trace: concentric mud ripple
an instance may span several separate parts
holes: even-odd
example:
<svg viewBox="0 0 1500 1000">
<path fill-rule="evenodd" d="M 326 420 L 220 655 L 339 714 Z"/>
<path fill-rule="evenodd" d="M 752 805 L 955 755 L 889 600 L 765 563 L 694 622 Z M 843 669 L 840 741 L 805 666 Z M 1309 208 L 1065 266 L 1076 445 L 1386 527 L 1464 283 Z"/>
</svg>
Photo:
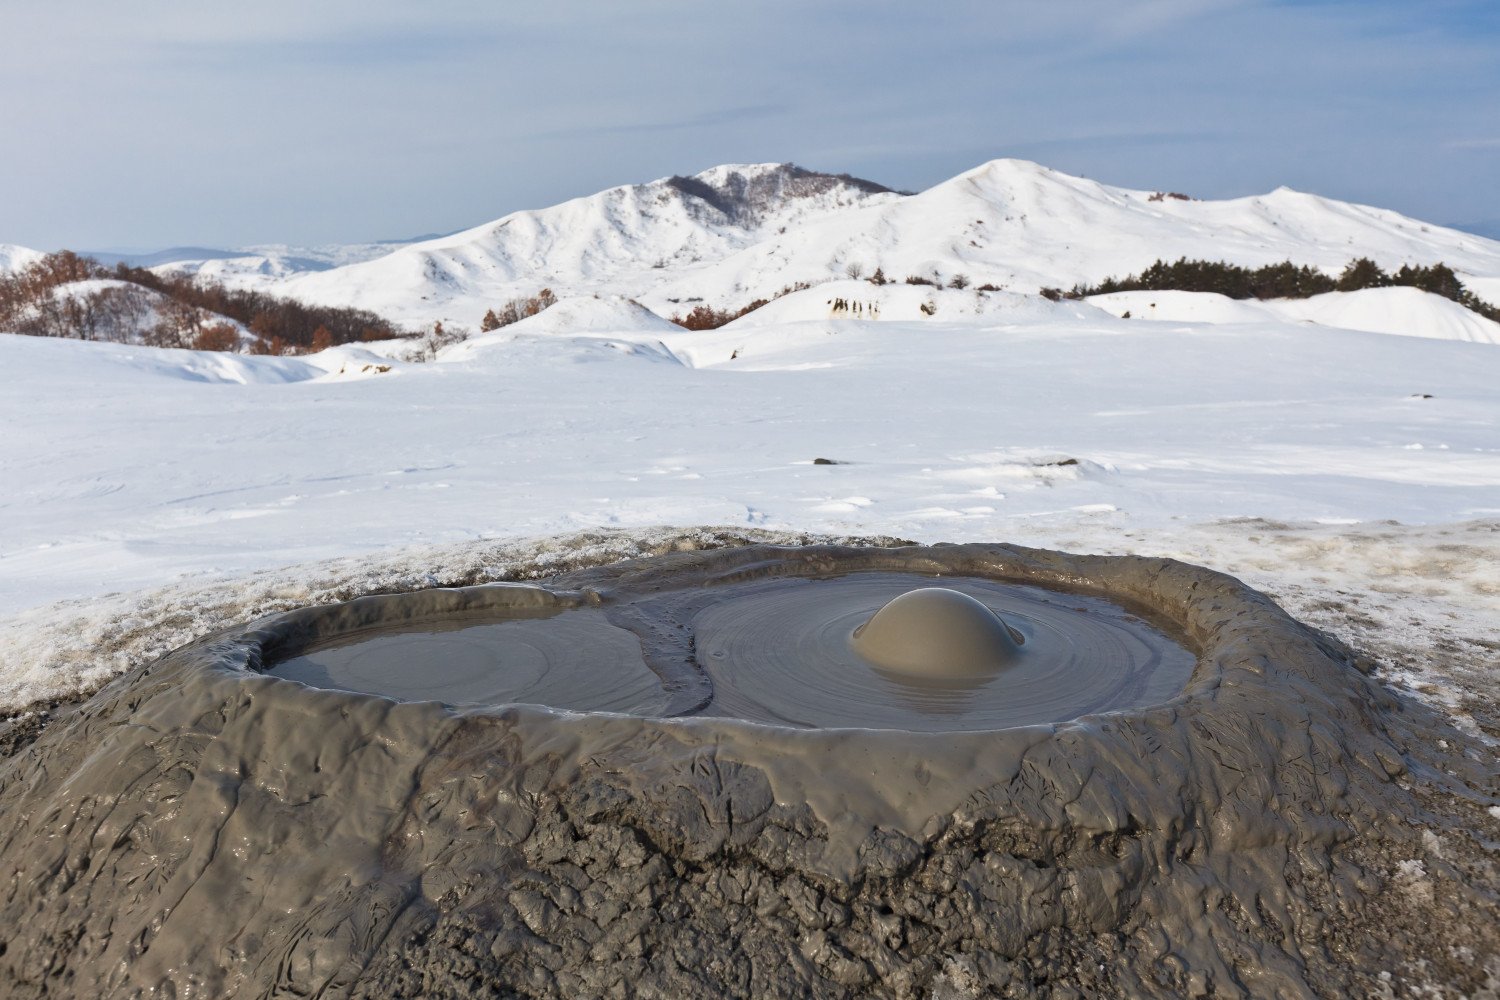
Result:
<svg viewBox="0 0 1500 1000">
<path fill-rule="evenodd" d="M 1482 845 L 1496 799 L 1493 762 L 1441 719 L 1370 680 L 1369 665 L 1232 578 L 1168 560 L 1074 556 L 998 545 L 883 548 L 745 546 L 584 568 L 529 587 L 482 587 L 365 598 L 228 630 L 120 679 L 0 768 L 0 996 L 465 997 L 1381 996 L 1385 969 L 1439 969 L 1455 991 L 1477 992 L 1500 940 Z M 967 586 L 1015 620 L 1031 645 L 1081 662 L 1161 629 L 1197 656 L 1186 683 L 1166 662 L 1074 684 L 1084 695 L 1011 694 L 1062 722 L 959 731 L 769 725 L 724 715 L 781 712 L 801 650 L 835 648 L 861 610 L 910 578 Z M 367 630 L 477 614 L 547 625 L 582 610 L 635 637 L 660 717 L 526 707 L 466 708 L 312 687 L 262 670 Z M 718 664 L 761 653 L 769 624 L 782 623 L 776 681 L 750 686 Z M 822 592 L 852 587 L 849 615 L 800 610 L 789 594 Z M 1087 630 L 1072 615 L 1102 624 L 1087 649 L 1062 642 Z M 1431 879 L 1462 864 L 1472 875 L 1434 888 Z M 853 697 L 841 681 L 822 703 Z"/>
<path fill-rule="evenodd" d="M 731 591 L 693 618 L 697 658 L 713 683 L 713 698 L 702 713 L 801 727 L 869 727 L 926 731 L 983 730 L 1049 723 L 1168 701 L 1182 689 L 1195 664 L 1195 656 L 1155 628 L 1104 599 L 970 578 L 938 578 L 943 586 L 977 598 L 1023 636 L 1024 642 L 1014 660 L 989 673 L 966 678 L 931 678 L 884 670 L 857 653 L 852 634 L 893 598 L 933 583 L 935 578 L 906 574 L 871 573 L 826 580 L 797 580 L 791 585 L 749 585 L 747 593 Z"/>
</svg>

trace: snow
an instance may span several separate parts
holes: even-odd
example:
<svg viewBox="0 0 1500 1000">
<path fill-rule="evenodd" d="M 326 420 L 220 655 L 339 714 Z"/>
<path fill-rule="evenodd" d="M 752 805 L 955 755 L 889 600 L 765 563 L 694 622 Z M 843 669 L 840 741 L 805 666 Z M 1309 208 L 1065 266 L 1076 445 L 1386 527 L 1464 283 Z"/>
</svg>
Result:
<svg viewBox="0 0 1500 1000">
<path fill-rule="evenodd" d="M 1418 289 L 1391 287 L 1344 293 L 1334 292 L 1304 300 L 1291 300 L 1275 303 L 1275 311 L 1286 318 L 1315 324 L 1384 333 L 1500 345 L 1500 325 L 1448 299 Z"/>
<path fill-rule="evenodd" d="M 626 341 L 599 339 L 599 335 L 613 333 L 640 335 L 681 333 L 681 327 L 651 312 L 631 299 L 592 296 L 563 300 L 535 315 L 489 333 L 471 337 L 463 342 L 441 349 L 438 355 L 439 360 L 449 362 L 475 358 L 496 348 L 524 338 L 566 338 L 585 333 L 585 349 L 608 349 L 652 357 L 676 363 L 676 359 L 662 343 L 634 336 Z"/>
<path fill-rule="evenodd" d="M 43 256 L 42 252 L 17 245 L 0 243 L 0 276 L 23 268 L 35 260 Z"/>
<path fill-rule="evenodd" d="M 1273 322 L 1277 315 L 1267 302 L 1255 300 L 1238 300 L 1216 293 L 1165 290 L 1118 292 L 1092 296 L 1087 299 L 1089 303 L 1119 317 L 1129 314 L 1131 319 L 1186 323 L 1205 323 L 1220 324 Z"/>
<path fill-rule="evenodd" d="M 1086 301 L 1118 317 L 1128 312 L 1133 319 L 1201 323 L 1261 323 L 1279 320 L 1321 326 L 1399 335 L 1500 345 L 1500 325 L 1446 298 L 1407 286 L 1327 293 L 1302 300 L 1234 300 L 1218 294 L 1174 291 L 1132 291 L 1093 296 Z"/>
<path fill-rule="evenodd" d="M 729 329 L 741 330 L 817 320 L 852 320 L 920 322 L 931 317 L 939 322 L 984 317 L 1002 321 L 1018 321 L 1043 317 L 1104 318 L 1088 304 L 1067 301 L 1055 303 L 1034 295 L 894 283 L 877 286 L 863 280 L 835 280 L 779 298 L 731 323 Z"/>
</svg>

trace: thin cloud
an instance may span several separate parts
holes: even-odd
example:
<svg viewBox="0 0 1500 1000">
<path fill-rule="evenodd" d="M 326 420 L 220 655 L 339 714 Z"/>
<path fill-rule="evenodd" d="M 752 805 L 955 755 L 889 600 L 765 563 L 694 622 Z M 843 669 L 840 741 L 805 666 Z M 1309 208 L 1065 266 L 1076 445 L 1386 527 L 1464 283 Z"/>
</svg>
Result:
<svg viewBox="0 0 1500 1000">
<path fill-rule="evenodd" d="M 1212 142 L 1224 138 L 1221 133 L 1205 131 L 1159 131 L 1155 132 L 1116 132 L 1027 140 L 1005 144 L 1004 149 L 1009 153 L 1030 154 L 1064 150 L 1106 150 L 1133 147 L 1161 147 Z"/>
<path fill-rule="evenodd" d="M 600 123 L 548 130 L 531 133 L 531 138 L 545 138 L 578 137 L 673 132 L 703 129 L 784 115 L 792 109 L 786 104 L 764 104 L 722 109 L 673 120 L 624 123 Z"/>
<path fill-rule="evenodd" d="M 1205 197 L 1239 196 L 1284 184 L 1434 219 L 1492 217 L 1500 196 L 1490 121 L 1500 117 L 1500 63 L 1495 58 L 1496 0 L 1132 0 L 1058 0 L 1050 5 L 954 0 L 916 17 L 900 0 L 705 6 L 685 0 L 564 0 L 519 8 L 472 0 L 418 6 L 398 0 L 264 0 L 252 5 L 163 5 L 160 17 L 100 0 L 19 7 L 0 36 L 0 101 L 0 133 L 17 155 L 0 158 L 0 189 L 27 192 L 0 207 L 0 241 L 37 245 L 320 243 L 473 225 L 521 207 L 548 205 L 609 186 L 731 162 L 788 160 L 918 190 L 997 156 L 1019 156 L 1126 187 L 1186 189 Z"/>
<path fill-rule="evenodd" d="M 500 42 L 502 35 L 492 28 L 469 25 L 460 27 L 420 26 L 395 26 L 379 29 L 328 30 L 314 35 L 245 37 L 163 41 L 156 46 L 159 57 L 180 65 L 184 62 L 201 66 L 233 64 L 268 68 L 336 66 L 365 68 L 374 71 L 402 65 L 452 60 L 491 50 Z"/>
</svg>

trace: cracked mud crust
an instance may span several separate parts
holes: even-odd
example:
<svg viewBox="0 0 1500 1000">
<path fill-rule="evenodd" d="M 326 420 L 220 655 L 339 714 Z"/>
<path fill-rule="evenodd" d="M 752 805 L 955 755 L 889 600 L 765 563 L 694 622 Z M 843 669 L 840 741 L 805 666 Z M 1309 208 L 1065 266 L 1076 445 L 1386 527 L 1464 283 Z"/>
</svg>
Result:
<svg viewBox="0 0 1500 1000">
<path fill-rule="evenodd" d="M 464 712 L 306 687 L 257 673 L 271 654 L 335 624 L 482 607 L 487 588 L 370 598 L 225 631 L 120 679 L 0 762 L 0 994 L 7 996 L 656 996 L 969 997 L 1486 995 L 1500 984 L 1500 805 L 1493 752 L 1431 710 L 1392 693 L 1370 678 L 1372 665 L 1231 578 L 1171 560 L 1074 556 L 1009 546 L 971 545 L 889 549 L 741 547 L 580 569 L 547 583 L 580 599 L 779 573 L 806 576 L 866 571 L 975 576 L 1109 596 L 1172 628 L 1199 656 L 1183 693 L 1158 706 L 1021 729 L 962 734 L 786 729 L 720 719 L 648 719 L 515 708 Z"/>
</svg>

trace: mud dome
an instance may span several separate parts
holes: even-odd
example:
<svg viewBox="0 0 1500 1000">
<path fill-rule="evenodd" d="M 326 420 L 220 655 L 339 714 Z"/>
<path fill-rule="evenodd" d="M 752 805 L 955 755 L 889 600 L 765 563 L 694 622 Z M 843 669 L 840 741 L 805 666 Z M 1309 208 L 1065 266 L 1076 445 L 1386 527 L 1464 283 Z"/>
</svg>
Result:
<svg viewBox="0 0 1500 1000">
<path fill-rule="evenodd" d="M 748 547 L 685 553 L 576 571 L 533 587 L 491 586 L 372 598 L 277 617 L 206 639 L 114 683 L 0 769 L 0 991 L 6 995 L 335 996 L 1299 996 L 1379 993 L 1375 971 L 1401 936 L 1368 934 L 1380 865 L 1411 856 L 1426 814 L 1414 786 L 1463 794 L 1483 781 L 1472 758 L 1426 750 L 1453 731 L 1368 679 L 1368 665 L 1231 578 L 1174 561 L 1076 556 L 998 545 L 885 549 Z M 840 728 L 841 682 L 814 719 L 787 718 L 789 676 L 912 583 L 959 588 L 1012 622 L 1032 651 L 1085 680 L 1098 665 L 1069 646 L 1093 622 L 1103 647 L 1125 652 L 1127 684 L 1006 716 L 1022 687 L 991 704 L 962 688 L 956 712 L 909 704 L 885 719 L 868 704 L 844 707 L 867 728 Z M 355 643 L 394 637 L 446 643 L 453 669 L 440 681 L 469 704 L 532 696 L 570 711 L 528 706 L 459 708 L 428 701 L 396 657 L 362 663 Z M 499 692 L 469 629 L 500 628 L 516 638 L 510 684 Z M 613 664 L 605 683 L 576 703 L 571 681 L 600 673 L 584 645 Z M 849 621 L 816 608 L 815 589 L 848 613 Z M 1445 901 L 1451 916 L 1491 902 Z M 343 663 L 317 658 L 338 648 L 355 653 Z M 775 669 L 740 670 L 753 654 Z"/>
</svg>

